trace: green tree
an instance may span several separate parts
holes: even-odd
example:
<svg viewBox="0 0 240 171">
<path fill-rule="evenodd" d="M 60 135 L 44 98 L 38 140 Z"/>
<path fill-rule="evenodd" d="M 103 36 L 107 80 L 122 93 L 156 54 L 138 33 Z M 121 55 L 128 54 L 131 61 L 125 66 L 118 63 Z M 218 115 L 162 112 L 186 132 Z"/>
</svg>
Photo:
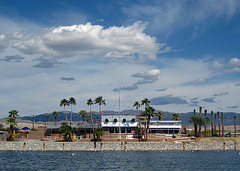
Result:
<svg viewBox="0 0 240 171">
<path fill-rule="evenodd" d="M 95 133 L 97 137 L 97 140 L 100 141 L 100 137 L 104 135 L 103 129 L 99 127 L 95 129 Z"/>
<path fill-rule="evenodd" d="M 7 118 L 7 123 L 5 124 L 10 124 L 10 141 L 15 141 L 15 126 L 17 125 L 16 118 L 16 117 L 20 116 L 18 115 L 18 111 L 16 110 L 12 110 L 8 112 L 10 113 L 9 114 Z"/>
<path fill-rule="evenodd" d="M 72 125 L 72 105 L 76 105 L 76 101 L 75 98 L 71 97 L 70 96 L 68 103 L 69 101 L 69 103 L 71 106 L 71 112 L 70 121 L 70 125 Z"/>
<path fill-rule="evenodd" d="M 91 98 L 89 100 L 88 98 L 87 105 L 90 106 L 90 115 L 92 128 L 93 134 L 94 140 L 95 138 L 95 134 L 94 130 L 93 119 L 91 111 L 91 105 L 93 105 L 93 102 Z"/>
<path fill-rule="evenodd" d="M 70 142 L 74 141 L 72 139 L 73 134 L 77 132 L 77 129 L 74 127 L 72 127 L 68 125 L 62 125 L 59 129 L 60 134 L 60 138 L 62 136 L 64 136 L 64 141 Z"/>
<path fill-rule="evenodd" d="M 203 118 L 199 116 L 198 122 L 199 128 L 198 137 L 201 137 L 201 126 L 205 124 L 205 122 Z"/>
<path fill-rule="evenodd" d="M 57 116 L 61 115 L 56 111 L 55 111 L 52 113 L 55 119 L 55 126 L 57 126 Z"/>
<path fill-rule="evenodd" d="M 141 122 L 139 114 L 139 110 L 138 110 L 140 106 L 139 102 L 137 101 L 136 101 L 133 106 L 134 107 L 136 107 L 137 111 L 138 118 L 140 130 L 140 137 L 142 137 L 142 131 Z"/>
<path fill-rule="evenodd" d="M 222 137 L 224 137 L 224 116 L 223 112 L 221 112 L 222 124 Z"/>
<path fill-rule="evenodd" d="M 198 123 L 199 117 L 195 115 L 193 116 L 191 116 L 189 122 L 193 124 L 194 126 L 194 136 L 197 137 L 198 136 L 198 132 L 197 127 L 198 129 Z"/>
<path fill-rule="evenodd" d="M 148 136 L 150 125 L 150 120 L 152 119 L 150 118 L 154 116 L 155 110 L 153 107 L 149 106 L 148 105 L 146 109 L 147 117 L 148 117 L 147 120 L 147 127 L 146 136 L 146 140 L 148 140 Z"/>
<path fill-rule="evenodd" d="M 64 110 L 66 122 L 67 126 L 68 125 L 68 121 L 66 111 L 66 106 L 69 106 L 69 101 L 65 99 L 62 99 L 60 102 L 60 106 L 64 106 Z"/>
<path fill-rule="evenodd" d="M 164 119 L 165 115 L 163 111 L 158 111 L 155 113 L 155 117 L 156 115 L 159 119 L 159 121 L 161 121 L 163 117 Z"/>
<path fill-rule="evenodd" d="M 98 96 L 95 100 L 95 104 L 99 104 L 99 116 L 98 123 L 98 127 L 100 127 L 101 119 L 101 106 L 102 104 L 106 105 L 105 98 L 104 100 L 102 96 Z"/>
<path fill-rule="evenodd" d="M 147 113 L 145 109 L 144 111 L 142 111 L 140 115 L 144 117 L 144 130 L 143 133 L 144 131 L 144 136 L 143 140 L 146 140 L 147 128 Z"/>
<path fill-rule="evenodd" d="M 199 117 L 201 118 L 202 107 L 200 105 L 199 110 Z M 201 137 L 201 125 L 199 125 L 199 137 Z"/>
<path fill-rule="evenodd" d="M 142 101 L 141 105 L 143 106 L 144 104 L 145 108 L 145 110 L 147 106 L 149 106 L 150 101 L 147 99 L 149 98 L 144 98 Z"/>
<path fill-rule="evenodd" d="M 175 119 L 177 122 L 179 118 L 180 119 L 182 117 L 180 113 L 173 113 L 172 115 L 172 119 Z"/>
<path fill-rule="evenodd" d="M 86 118 L 86 117 L 88 113 L 87 112 L 86 110 L 80 110 L 80 112 L 78 113 L 81 118 L 82 116 L 84 123 Z"/>
</svg>

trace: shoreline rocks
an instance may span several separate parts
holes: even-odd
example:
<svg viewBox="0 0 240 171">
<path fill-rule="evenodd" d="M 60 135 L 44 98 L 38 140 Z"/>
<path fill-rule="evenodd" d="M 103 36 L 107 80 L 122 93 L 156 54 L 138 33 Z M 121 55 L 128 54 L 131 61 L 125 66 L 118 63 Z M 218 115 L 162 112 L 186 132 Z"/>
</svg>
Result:
<svg viewBox="0 0 240 171">
<path fill-rule="evenodd" d="M 200 150 L 198 151 L 219 150 L 240 150 L 240 145 L 236 142 L 231 141 L 227 141 L 222 143 L 221 142 L 201 143 L 187 143 L 165 142 L 126 142 L 128 143 L 122 142 L 96 142 L 96 151 L 193 151 Z M 61 142 L 39 141 L 30 141 L 17 141 L 13 142 L 7 141 L 0 141 L 0 150 L 3 151 L 60 151 L 95 151 L 94 142 Z"/>
</svg>

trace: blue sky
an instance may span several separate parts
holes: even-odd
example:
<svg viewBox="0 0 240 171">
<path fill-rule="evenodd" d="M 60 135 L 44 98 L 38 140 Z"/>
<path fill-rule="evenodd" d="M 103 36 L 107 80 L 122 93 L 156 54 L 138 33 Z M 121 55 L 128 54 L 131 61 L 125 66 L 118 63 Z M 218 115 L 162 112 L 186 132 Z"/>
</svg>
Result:
<svg viewBox="0 0 240 171">
<path fill-rule="evenodd" d="M 0 106 L 1 110 L 0 117 L 5 117 L 10 110 L 15 109 L 23 116 L 48 112 L 64 110 L 59 105 L 61 99 L 75 97 L 78 104 L 72 108 L 74 112 L 84 109 L 89 109 L 86 103 L 89 98 L 94 99 L 99 96 L 103 96 L 107 103 L 102 110 L 118 110 L 119 89 L 121 98 L 121 109 L 132 109 L 133 102 L 148 98 L 155 109 L 172 112 L 188 112 L 201 106 L 205 109 L 224 112 L 239 112 L 240 86 L 240 0 L 202 0 L 196 1 L 186 0 L 180 1 L 172 0 L 131 1 L 127 0 L 117 1 L 106 0 L 73 1 L 50 0 L 44 1 L 19 1 L 15 0 L 9 1 L 0 0 L 0 77 L 1 81 L 0 88 Z M 98 106 L 94 105 L 92 109 L 98 111 Z"/>
</svg>

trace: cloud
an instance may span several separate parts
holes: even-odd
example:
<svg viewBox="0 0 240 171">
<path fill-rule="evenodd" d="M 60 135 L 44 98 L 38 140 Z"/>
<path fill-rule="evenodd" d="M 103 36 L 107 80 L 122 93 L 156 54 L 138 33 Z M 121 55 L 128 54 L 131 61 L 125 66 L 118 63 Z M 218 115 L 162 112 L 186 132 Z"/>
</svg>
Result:
<svg viewBox="0 0 240 171">
<path fill-rule="evenodd" d="M 15 55 L 11 56 L 6 56 L 4 59 L 0 59 L 0 61 L 13 62 L 22 62 L 23 59 L 25 59 L 25 57 L 21 57 L 20 55 Z"/>
<path fill-rule="evenodd" d="M 142 84 L 146 84 L 153 83 L 158 80 L 158 76 L 160 75 L 160 70 L 156 69 L 152 69 L 154 70 L 144 71 L 140 71 L 130 76 L 140 78 L 144 79 L 142 80 L 141 80 L 134 84 L 137 85 Z"/>
<path fill-rule="evenodd" d="M 181 98 L 182 97 L 175 97 L 172 95 L 165 95 L 167 96 L 159 97 L 158 97 L 150 99 L 150 104 L 153 105 L 161 105 L 176 104 L 187 104 L 187 101 L 186 100 Z"/>
<path fill-rule="evenodd" d="M 50 68 L 55 67 L 56 64 L 61 64 L 61 63 L 57 61 L 57 60 L 53 58 L 49 59 L 43 57 L 39 57 L 39 58 L 32 60 L 35 61 L 40 61 L 38 64 L 34 65 L 33 66 L 33 67 L 40 68 Z"/>
<path fill-rule="evenodd" d="M 167 89 L 168 88 L 165 88 L 156 90 L 157 91 L 166 91 Z"/>
<path fill-rule="evenodd" d="M 236 83 L 235 86 L 240 86 L 240 83 Z"/>
<path fill-rule="evenodd" d="M 212 95 L 216 97 L 217 96 L 222 96 L 230 94 L 227 92 L 222 92 L 224 93 L 216 94 Z"/>
<path fill-rule="evenodd" d="M 136 21 L 133 25 L 124 27 L 119 27 L 115 26 L 107 28 L 106 29 L 99 25 L 92 25 L 91 23 L 75 25 L 67 26 L 60 26 L 49 31 L 43 35 L 29 40 L 18 42 L 13 44 L 13 48 L 14 47 L 27 54 L 41 54 L 47 56 L 57 56 L 62 57 L 78 55 L 87 55 L 102 54 L 104 57 L 109 59 L 114 58 L 143 59 L 156 59 L 156 54 L 160 52 L 162 48 L 166 48 L 166 46 L 162 47 L 156 42 L 156 38 L 151 36 L 147 35 L 143 32 L 145 28 L 145 24 Z"/>
<path fill-rule="evenodd" d="M 209 103 L 216 103 L 214 99 L 215 98 L 204 98 L 202 101 Z"/>
<path fill-rule="evenodd" d="M 134 85 L 130 85 L 132 86 L 127 86 L 118 88 L 114 88 L 113 91 L 127 90 L 127 91 L 131 90 L 135 90 L 138 89 L 138 86 Z"/>
<path fill-rule="evenodd" d="M 232 58 L 228 63 L 229 66 L 233 68 L 240 66 L 240 59 L 236 58 Z"/>
<path fill-rule="evenodd" d="M 186 27 L 193 26 L 191 25 L 199 25 L 196 33 L 196 26 L 193 34 L 195 39 L 198 35 L 198 34 L 202 34 L 205 30 L 209 22 L 207 22 L 209 18 L 218 19 L 231 19 L 235 14 L 239 13 L 240 7 L 240 2 L 237 0 L 225 1 L 227 0 L 210 0 L 212 1 L 204 0 L 199 0 L 189 4 L 189 1 L 151 1 L 151 3 L 134 4 L 127 7 L 123 8 L 123 12 L 126 13 L 131 20 L 137 19 L 143 21 L 147 21 L 149 24 L 155 26 L 149 28 L 150 30 L 167 36 L 177 30 L 180 30 Z"/>
<path fill-rule="evenodd" d="M 220 62 L 215 62 L 211 67 L 211 69 L 218 70 L 223 68 L 224 66 L 225 65 L 218 63 Z"/>
<path fill-rule="evenodd" d="M 239 107 L 237 106 L 228 106 L 227 108 L 231 109 L 235 109 Z"/>
<path fill-rule="evenodd" d="M 186 85 L 197 85 L 206 83 L 206 80 L 201 78 L 199 79 L 198 79 L 191 81 L 187 83 L 184 84 Z"/>
<path fill-rule="evenodd" d="M 66 81 L 73 81 L 76 80 L 72 77 L 62 77 L 59 79 Z"/>
<path fill-rule="evenodd" d="M 5 35 L 0 35 L 0 52 L 3 52 L 7 47 L 9 42 Z"/>
</svg>

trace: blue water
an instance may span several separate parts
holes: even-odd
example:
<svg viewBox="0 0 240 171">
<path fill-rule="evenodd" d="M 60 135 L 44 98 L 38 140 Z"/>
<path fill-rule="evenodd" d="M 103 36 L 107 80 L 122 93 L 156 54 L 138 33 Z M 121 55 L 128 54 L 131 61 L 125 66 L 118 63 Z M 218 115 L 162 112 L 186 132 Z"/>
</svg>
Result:
<svg viewBox="0 0 240 171">
<path fill-rule="evenodd" d="M 86 152 L 78 151 L 66 152 L 57 151 L 53 152 L 45 151 L 0 151 L 0 170 L 71 170 L 145 170 L 215 170 L 240 170 L 240 155 L 239 151 L 164 151 L 153 151 L 137 152 L 131 151 L 123 152 L 125 151 Z"/>
</svg>

